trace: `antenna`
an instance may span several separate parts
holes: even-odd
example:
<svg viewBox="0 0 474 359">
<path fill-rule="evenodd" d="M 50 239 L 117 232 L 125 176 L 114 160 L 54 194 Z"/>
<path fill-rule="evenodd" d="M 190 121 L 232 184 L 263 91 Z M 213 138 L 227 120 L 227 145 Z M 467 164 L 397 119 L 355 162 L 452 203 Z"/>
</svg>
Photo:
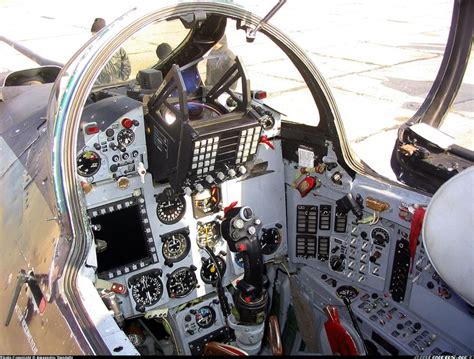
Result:
<svg viewBox="0 0 474 359">
<path fill-rule="evenodd" d="M 286 0 L 279 0 L 278 2 L 267 14 L 257 25 L 254 29 L 247 29 L 246 36 L 246 41 L 250 43 L 254 41 L 257 33 L 263 25 L 267 23 L 276 13 L 286 2 Z"/>
</svg>

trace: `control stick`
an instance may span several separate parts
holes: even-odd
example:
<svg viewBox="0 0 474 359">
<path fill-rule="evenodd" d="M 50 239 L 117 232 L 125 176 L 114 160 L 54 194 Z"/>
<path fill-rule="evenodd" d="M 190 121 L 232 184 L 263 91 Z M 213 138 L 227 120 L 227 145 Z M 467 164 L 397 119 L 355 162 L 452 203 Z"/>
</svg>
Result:
<svg viewBox="0 0 474 359">
<path fill-rule="evenodd" d="M 242 280 L 237 283 L 237 289 L 234 302 L 236 306 L 235 321 L 234 323 L 230 317 L 229 325 L 236 331 L 237 345 L 251 354 L 255 354 L 259 351 L 263 335 L 268 295 L 264 287 L 263 256 L 260 244 L 258 238 L 258 233 L 262 226 L 261 220 L 255 216 L 252 209 L 247 206 L 242 207 L 235 207 L 226 209 L 225 216 L 221 224 L 221 234 L 228 244 L 229 250 L 235 253 L 241 253 L 244 263 L 244 276 Z"/>
</svg>

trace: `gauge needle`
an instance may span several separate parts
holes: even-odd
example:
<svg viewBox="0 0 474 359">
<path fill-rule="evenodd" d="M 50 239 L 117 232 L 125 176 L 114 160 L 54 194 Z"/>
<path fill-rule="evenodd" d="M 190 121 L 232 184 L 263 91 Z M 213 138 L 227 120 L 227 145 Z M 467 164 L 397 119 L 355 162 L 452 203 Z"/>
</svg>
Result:
<svg viewBox="0 0 474 359">
<path fill-rule="evenodd" d="M 147 298 L 150 300 L 148 301 L 152 301 L 152 298 L 150 292 L 147 292 Z"/>
</svg>

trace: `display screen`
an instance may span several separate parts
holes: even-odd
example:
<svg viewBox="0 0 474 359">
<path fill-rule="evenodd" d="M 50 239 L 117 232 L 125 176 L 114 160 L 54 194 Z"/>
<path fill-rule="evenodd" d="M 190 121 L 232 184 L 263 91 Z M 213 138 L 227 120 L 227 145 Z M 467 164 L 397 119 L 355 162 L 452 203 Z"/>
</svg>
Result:
<svg viewBox="0 0 474 359">
<path fill-rule="evenodd" d="M 150 259 L 150 254 L 147 246 L 138 206 L 135 205 L 95 217 L 91 220 L 94 225 L 100 226 L 100 230 L 93 230 L 95 238 L 106 241 L 108 247 L 102 252 L 97 254 L 98 266 L 98 273 L 100 273 L 129 264 L 133 263 L 140 260 Z"/>
</svg>

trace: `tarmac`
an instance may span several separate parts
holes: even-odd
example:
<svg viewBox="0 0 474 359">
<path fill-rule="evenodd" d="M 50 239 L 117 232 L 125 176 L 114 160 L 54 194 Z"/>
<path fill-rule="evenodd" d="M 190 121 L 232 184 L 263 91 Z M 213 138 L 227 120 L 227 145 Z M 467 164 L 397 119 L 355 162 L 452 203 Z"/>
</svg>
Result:
<svg viewBox="0 0 474 359">
<path fill-rule="evenodd" d="M 426 97 L 440 65 L 450 26 L 453 1 L 443 0 L 334 0 L 325 2 L 315 1 L 289 0 L 270 22 L 288 35 L 307 53 L 327 81 L 336 100 L 348 138 L 356 154 L 378 172 L 393 179 L 389 162 L 398 127 L 413 115 Z M 23 45 L 52 60 L 64 63 L 90 38 L 90 27 L 95 17 L 104 17 L 108 23 L 137 5 L 136 1 L 91 1 L 70 2 L 55 0 L 38 1 L 16 0 L 0 0 L 0 34 Z M 313 103 L 304 92 L 304 83 L 297 72 L 287 67 L 280 53 L 266 49 L 265 41 L 257 33 L 256 48 L 251 54 L 244 54 L 251 60 L 246 62 L 249 73 L 257 83 L 270 87 L 268 103 L 289 103 L 301 109 L 302 117 Z M 463 84 L 441 130 L 457 139 L 457 143 L 474 151 L 474 70 L 471 59 Z M 37 65 L 5 44 L 0 42 L 0 73 Z M 237 2 L 263 17 L 276 1 L 256 1 L 242 0 Z M 233 51 L 238 53 L 238 46 Z"/>
</svg>

